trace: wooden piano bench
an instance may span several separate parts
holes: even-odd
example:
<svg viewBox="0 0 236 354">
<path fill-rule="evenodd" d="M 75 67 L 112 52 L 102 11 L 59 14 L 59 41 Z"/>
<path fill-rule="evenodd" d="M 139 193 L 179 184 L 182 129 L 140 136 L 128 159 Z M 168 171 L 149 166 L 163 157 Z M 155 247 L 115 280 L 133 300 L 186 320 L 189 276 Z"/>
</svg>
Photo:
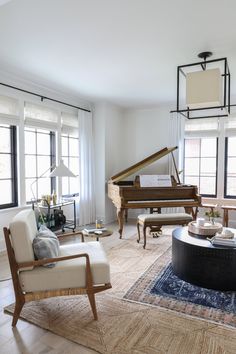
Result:
<svg viewBox="0 0 236 354">
<path fill-rule="evenodd" d="M 143 228 L 143 232 L 144 242 L 143 248 L 145 249 L 146 245 L 146 228 L 149 227 L 151 232 L 161 232 L 161 227 L 164 225 L 182 225 L 182 226 L 186 225 L 193 220 L 192 216 L 190 214 L 184 213 L 169 213 L 164 214 L 142 214 L 138 216 L 137 221 L 137 225 L 138 237 L 137 241 L 139 244 L 140 240 L 140 226 L 144 227 Z"/>
</svg>

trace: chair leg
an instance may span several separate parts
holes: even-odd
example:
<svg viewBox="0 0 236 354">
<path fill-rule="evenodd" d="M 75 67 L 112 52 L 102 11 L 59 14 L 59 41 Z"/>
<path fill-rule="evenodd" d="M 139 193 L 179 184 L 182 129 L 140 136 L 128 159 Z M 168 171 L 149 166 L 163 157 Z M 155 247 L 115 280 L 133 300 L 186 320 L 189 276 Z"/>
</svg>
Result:
<svg viewBox="0 0 236 354">
<path fill-rule="evenodd" d="M 98 319 L 96 306 L 95 297 L 94 293 L 92 292 L 87 292 L 87 293 L 89 300 L 90 304 L 94 317 L 95 321 L 96 320 Z"/>
<path fill-rule="evenodd" d="M 12 327 L 15 327 L 19 318 L 20 314 L 25 302 L 22 300 L 16 299 L 15 307 L 13 316 Z"/>
<path fill-rule="evenodd" d="M 137 227 L 138 237 L 137 241 L 139 244 L 140 240 L 140 226 L 138 221 L 137 223 Z"/>
<path fill-rule="evenodd" d="M 143 228 L 144 244 L 143 246 L 144 250 L 146 246 L 146 230 L 147 226 L 145 224 Z"/>
</svg>

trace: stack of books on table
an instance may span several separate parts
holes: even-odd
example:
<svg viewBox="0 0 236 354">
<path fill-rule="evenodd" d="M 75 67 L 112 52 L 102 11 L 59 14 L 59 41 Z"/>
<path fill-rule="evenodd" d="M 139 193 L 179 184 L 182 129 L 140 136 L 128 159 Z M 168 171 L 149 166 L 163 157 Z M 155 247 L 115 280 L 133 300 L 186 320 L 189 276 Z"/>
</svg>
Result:
<svg viewBox="0 0 236 354">
<path fill-rule="evenodd" d="M 98 228 L 100 229 L 96 228 L 86 228 L 82 231 L 84 231 L 89 234 L 92 234 L 98 232 L 104 232 L 108 230 L 105 228 Z"/>
<path fill-rule="evenodd" d="M 233 233 L 228 230 L 225 231 L 229 231 L 227 233 L 217 234 L 210 240 L 213 245 L 216 245 L 236 248 L 236 238 L 235 238 Z"/>
</svg>

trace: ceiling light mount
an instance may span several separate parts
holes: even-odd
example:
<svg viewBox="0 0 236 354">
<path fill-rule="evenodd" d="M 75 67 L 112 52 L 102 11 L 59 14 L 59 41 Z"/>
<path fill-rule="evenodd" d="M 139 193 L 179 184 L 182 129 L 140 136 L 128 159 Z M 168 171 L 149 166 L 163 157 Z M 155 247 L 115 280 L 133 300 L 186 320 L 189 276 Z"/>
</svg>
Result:
<svg viewBox="0 0 236 354">
<path fill-rule="evenodd" d="M 206 52 L 202 52 L 198 54 L 198 57 L 204 60 L 205 61 L 207 61 L 205 60 L 213 55 L 213 53 L 209 51 L 204 51 Z"/>
<path fill-rule="evenodd" d="M 198 56 L 202 61 L 194 63 L 182 65 L 177 67 L 177 93 L 176 110 L 170 112 L 176 112 L 181 114 L 188 119 L 219 117 L 227 117 L 230 113 L 230 73 L 227 58 L 213 59 L 209 59 L 213 53 L 209 51 L 198 53 Z"/>
<path fill-rule="evenodd" d="M 213 53 L 209 51 L 204 51 L 206 52 L 202 52 L 198 54 L 198 57 L 204 60 L 204 62 L 206 62 L 207 59 L 213 55 Z M 206 63 L 204 63 L 202 64 L 201 65 L 203 70 L 206 70 Z"/>
</svg>

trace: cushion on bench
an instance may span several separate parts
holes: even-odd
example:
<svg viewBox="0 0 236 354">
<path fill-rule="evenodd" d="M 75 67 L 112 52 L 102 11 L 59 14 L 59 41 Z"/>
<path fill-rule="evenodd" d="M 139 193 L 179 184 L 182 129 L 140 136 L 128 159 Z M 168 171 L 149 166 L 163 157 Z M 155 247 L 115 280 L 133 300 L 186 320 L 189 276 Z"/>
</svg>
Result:
<svg viewBox="0 0 236 354">
<path fill-rule="evenodd" d="M 138 216 L 138 221 L 145 222 L 155 222 L 155 221 L 159 223 L 163 222 L 163 225 L 165 222 L 172 221 L 176 221 L 177 225 L 178 223 L 178 221 L 184 221 L 189 222 L 193 220 L 192 216 L 190 214 L 184 213 L 171 213 L 167 214 L 142 214 Z"/>
</svg>

